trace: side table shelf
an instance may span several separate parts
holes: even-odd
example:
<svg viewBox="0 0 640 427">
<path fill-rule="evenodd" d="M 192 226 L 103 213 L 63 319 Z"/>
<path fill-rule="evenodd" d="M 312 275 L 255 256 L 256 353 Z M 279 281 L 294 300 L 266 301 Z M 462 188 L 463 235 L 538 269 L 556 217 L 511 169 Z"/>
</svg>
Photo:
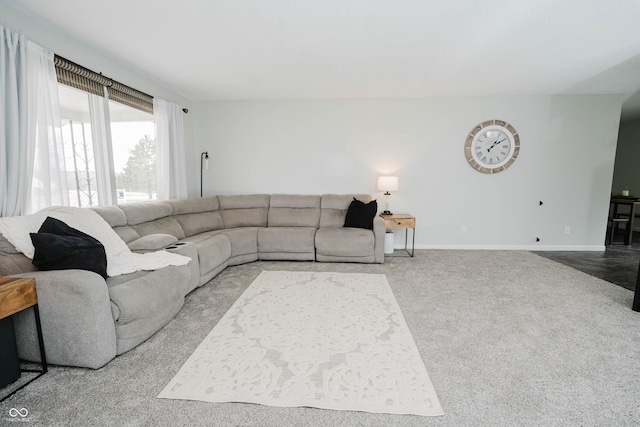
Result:
<svg viewBox="0 0 640 427">
<path fill-rule="evenodd" d="M 405 245 L 404 250 L 409 256 L 414 257 L 415 249 L 415 230 L 416 218 L 408 214 L 398 214 L 384 215 L 380 215 L 385 221 L 386 229 L 405 229 Z M 409 251 L 408 246 L 408 231 L 410 228 L 412 231 L 412 240 L 411 251 Z"/>
<path fill-rule="evenodd" d="M 35 372 L 39 374 L 31 379 L 9 394 L 0 399 L 0 403 L 5 400 L 41 376 L 48 371 L 37 298 L 35 279 L 29 278 L 0 278 L 0 321 L 5 332 L 4 339 L 11 341 L 2 343 L 3 351 L 3 358 L 14 359 L 18 372 L 15 378 L 9 378 L 7 384 L 1 384 L 2 388 L 17 380 L 20 376 L 20 372 Z M 15 342 L 15 336 L 11 316 L 24 310 L 33 306 L 37 332 L 41 361 L 41 370 L 25 369 L 20 369 Z M 10 365 L 14 362 L 9 360 L 6 364 Z"/>
</svg>

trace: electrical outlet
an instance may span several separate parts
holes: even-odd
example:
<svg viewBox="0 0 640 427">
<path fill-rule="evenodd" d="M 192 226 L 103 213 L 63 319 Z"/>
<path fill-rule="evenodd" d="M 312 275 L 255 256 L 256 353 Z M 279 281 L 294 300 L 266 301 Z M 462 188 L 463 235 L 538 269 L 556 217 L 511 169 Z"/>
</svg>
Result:
<svg viewBox="0 0 640 427">
<path fill-rule="evenodd" d="M 467 232 L 467 226 L 463 225 L 460 230 L 461 234 L 466 234 Z"/>
<path fill-rule="evenodd" d="M 570 226 L 565 226 L 564 229 L 564 234 L 570 234 L 571 230 Z"/>
</svg>

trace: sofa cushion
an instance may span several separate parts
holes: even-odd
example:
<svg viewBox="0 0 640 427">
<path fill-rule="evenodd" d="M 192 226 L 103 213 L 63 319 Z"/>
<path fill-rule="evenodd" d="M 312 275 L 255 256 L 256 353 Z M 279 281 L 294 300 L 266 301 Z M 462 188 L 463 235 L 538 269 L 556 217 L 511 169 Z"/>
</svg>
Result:
<svg viewBox="0 0 640 427">
<path fill-rule="evenodd" d="M 346 213 L 344 227 L 351 227 L 368 229 L 372 230 L 374 217 L 376 216 L 378 208 L 376 200 L 372 200 L 368 204 L 354 198 L 349 207 Z"/>
<path fill-rule="evenodd" d="M 32 263 L 30 259 L 25 256 L 19 251 L 0 233 L 0 277 L 32 271 L 36 271 L 37 269 Z"/>
<path fill-rule="evenodd" d="M 319 228 L 336 227 L 343 227 L 345 222 L 347 209 L 353 200 L 354 197 L 366 203 L 370 202 L 372 199 L 370 195 L 359 194 L 349 195 L 337 195 L 330 194 L 321 196 L 321 214 Z"/>
<path fill-rule="evenodd" d="M 210 212 L 194 213 L 176 215 L 174 216 L 177 221 L 183 230 L 186 238 L 187 237 L 213 230 L 217 230 L 223 228 L 223 224 L 222 217 L 219 211 L 214 211 Z"/>
<path fill-rule="evenodd" d="M 21 252 L 16 249 L 12 243 L 10 243 L 0 232 L 0 251 L 1 253 L 14 254 L 21 254 Z"/>
<path fill-rule="evenodd" d="M 117 354 L 121 354 L 131 349 L 147 339 L 172 319 L 178 313 L 184 302 L 184 298 L 191 279 L 189 265 L 185 266 L 172 266 L 153 271 L 139 272 L 107 279 L 112 307 L 112 311 L 115 323 Z"/>
<path fill-rule="evenodd" d="M 204 276 L 226 262 L 231 257 L 231 243 L 229 239 L 226 235 L 215 235 L 192 243 L 196 246 L 198 256 L 200 276 Z"/>
<path fill-rule="evenodd" d="M 124 242 L 128 244 L 129 243 L 140 238 L 140 235 L 134 229 L 130 227 L 125 225 L 126 226 L 116 226 L 112 228 Z"/>
<path fill-rule="evenodd" d="M 163 218 L 157 219 L 147 222 L 132 225 L 131 228 L 137 232 L 141 237 L 153 234 L 169 234 L 179 239 L 186 237 L 184 231 L 175 217 L 165 217 Z"/>
<path fill-rule="evenodd" d="M 181 239 L 185 237 L 185 233 L 176 219 L 172 216 L 173 208 L 169 202 L 165 201 L 147 201 L 124 204 L 120 206 L 126 216 L 128 225 L 141 237 L 152 234 L 156 234 L 160 233 L 169 234 Z"/>
<path fill-rule="evenodd" d="M 325 228 L 317 230 L 315 239 L 316 253 L 324 255 L 343 257 L 356 257 L 369 256 L 374 253 L 374 235 L 372 231 L 359 228 L 348 228 L 341 227 L 337 228 Z"/>
<path fill-rule="evenodd" d="M 0 277 L 22 273 L 37 271 L 37 267 L 33 265 L 32 260 L 28 258 L 21 253 L 8 253 L 0 252 Z"/>
<path fill-rule="evenodd" d="M 271 227 L 260 229 L 258 233 L 258 250 L 260 254 L 269 253 L 308 253 L 313 254 L 316 228 L 308 227 Z"/>
<path fill-rule="evenodd" d="M 225 229 L 229 229 L 241 227 L 266 227 L 267 223 L 270 195 L 230 195 L 228 196 L 218 196 L 220 207 L 220 211 Z"/>
<path fill-rule="evenodd" d="M 99 206 L 95 207 L 90 208 L 100 215 L 111 227 L 122 226 L 127 225 L 127 219 L 124 211 L 117 206 Z"/>
<path fill-rule="evenodd" d="M 220 234 L 228 237 L 231 244 L 231 258 L 249 254 L 257 254 L 258 249 L 257 240 L 258 231 L 262 228 L 256 227 L 242 227 L 238 228 L 220 230 L 216 232 L 212 232 L 216 235 Z"/>
<path fill-rule="evenodd" d="M 124 212 L 127 220 L 127 224 L 131 226 L 170 216 L 173 212 L 172 205 L 165 201 L 145 201 L 143 202 L 128 203 L 126 204 L 120 205 L 120 209 Z"/>
<path fill-rule="evenodd" d="M 219 211 L 219 202 L 216 196 L 191 199 L 171 200 L 167 202 L 173 207 L 173 215 L 176 219 L 182 228 L 186 237 L 209 231 L 223 228 L 223 224 L 222 217 Z"/>
<path fill-rule="evenodd" d="M 185 289 L 187 294 L 200 285 L 206 283 L 206 281 L 201 281 L 203 276 L 201 276 L 198 255 L 198 251 L 195 245 L 188 242 L 180 241 L 165 248 L 164 250 L 171 253 L 175 253 L 181 255 L 191 258 L 191 262 L 187 264 L 190 270 L 190 282 L 185 283 Z M 214 276 L 210 276 L 209 279 Z"/>
<path fill-rule="evenodd" d="M 216 231 L 210 231 L 185 238 L 175 245 L 188 244 L 196 248 L 199 268 L 199 277 L 204 276 L 226 263 L 231 256 L 232 246 L 229 237 Z"/>
<path fill-rule="evenodd" d="M 317 228 L 319 224 L 320 214 L 320 196 L 308 195 L 272 195 L 271 197 L 268 218 L 268 227 L 312 227 Z"/>
<path fill-rule="evenodd" d="M 219 209 L 219 204 L 217 196 L 210 196 L 208 197 L 204 197 L 188 199 L 184 199 L 168 200 L 167 202 L 172 206 L 174 215 L 198 213 L 216 211 Z"/>
<path fill-rule="evenodd" d="M 55 218 L 47 217 L 40 228 L 38 233 L 29 233 L 35 249 L 33 264 L 41 270 L 55 270 L 78 269 L 92 271 L 107 279 L 107 260 L 104 246 L 96 239 L 78 230 Z"/>
</svg>

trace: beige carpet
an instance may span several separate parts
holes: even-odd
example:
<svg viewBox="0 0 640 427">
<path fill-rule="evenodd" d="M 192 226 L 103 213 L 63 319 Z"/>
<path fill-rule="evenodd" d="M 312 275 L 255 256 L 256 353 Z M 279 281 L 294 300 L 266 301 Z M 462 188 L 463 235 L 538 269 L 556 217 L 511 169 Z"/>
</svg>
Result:
<svg viewBox="0 0 640 427">
<path fill-rule="evenodd" d="M 263 271 L 223 317 L 190 357 L 158 397 L 213 402 L 243 402 L 283 407 L 313 407 L 327 409 L 430 416 L 443 415 L 441 407 L 420 355 L 384 274 L 312 272 Z"/>
<path fill-rule="evenodd" d="M 0 404 L 0 425 L 17 426 L 9 414 L 10 408 L 26 408 L 29 412 L 24 421 L 33 426 L 96 427 L 130 426 L 299 427 L 355 426 L 378 427 L 467 427 L 490 426 L 563 427 L 640 426 L 640 314 L 631 310 L 633 292 L 526 251 L 416 250 L 416 257 L 387 257 L 384 264 L 259 261 L 227 268 L 210 282 L 189 294 L 180 313 L 151 338 L 97 370 L 51 365 L 48 373 Z M 283 271 L 385 274 L 444 408 L 444 416 L 431 417 L 237 403 L 222 403 L 156 398 L 189 357 L 255 279 L 265 270 Z"/>
</svg>

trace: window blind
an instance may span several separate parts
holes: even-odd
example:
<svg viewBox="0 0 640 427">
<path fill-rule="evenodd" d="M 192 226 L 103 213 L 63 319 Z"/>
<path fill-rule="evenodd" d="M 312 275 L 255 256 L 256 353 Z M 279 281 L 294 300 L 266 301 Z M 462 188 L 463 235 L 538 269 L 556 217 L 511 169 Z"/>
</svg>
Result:
<svg viewBox="0 0 640 427">
<path fill-rule="evenodd" d="M 107 86 L 107 88 L 109 99 L 149 113 L 153 114 L 153 97 L 137 90 L 121 84 L 112 80 L 111 86 Z"/>
<path fill-rule="evenodd" d="M 55 54 L 54 61 L 58 82 L 99 96 L 104 96 L 104 87 L 107 88 L 109 99 L 145 112 L 153 114 L 153 97 L 149 95 L 113 80 L 79 65 Z"/>
</svg>

